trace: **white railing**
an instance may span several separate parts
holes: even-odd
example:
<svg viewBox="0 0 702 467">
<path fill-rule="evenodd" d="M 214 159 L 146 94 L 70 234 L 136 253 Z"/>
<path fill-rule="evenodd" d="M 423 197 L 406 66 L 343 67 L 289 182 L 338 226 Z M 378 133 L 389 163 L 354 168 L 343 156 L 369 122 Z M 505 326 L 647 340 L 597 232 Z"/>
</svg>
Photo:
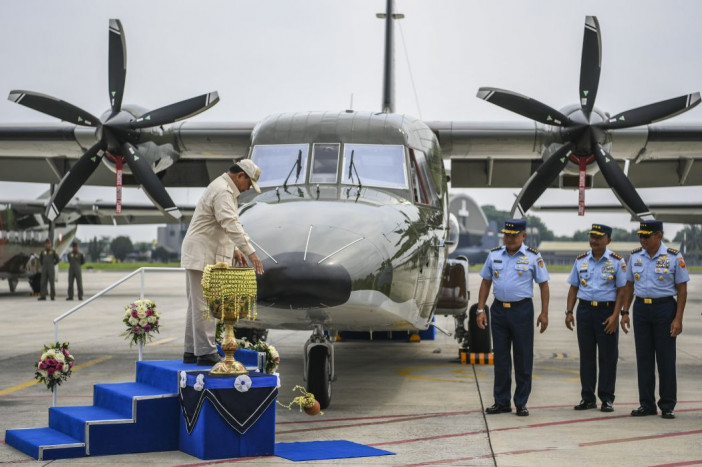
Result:
<svg viewBox="0 0 702 467">
<path fill-rule="evenodd" d="M 185 268 L 167 267 L 141 267 L 87 299 L 53 320 L 54 326 L 54 342 L 59 342 L 59 323 L 66 318 L 100 297 L 106 294 L 137 274 L 141 275 L 140 299 L 144 299 L 145 279 L 145 273 L 149 271 L 158 272 L 178 272 L 185 271 Z M 143 352 L 142 343 L 139 341 L 138 352 L 138 360 L 141 361 Z M 57 387 L 55 387 L 53 393 L 53 405 L 56 406 L 57 398 Z"/>
</svg>

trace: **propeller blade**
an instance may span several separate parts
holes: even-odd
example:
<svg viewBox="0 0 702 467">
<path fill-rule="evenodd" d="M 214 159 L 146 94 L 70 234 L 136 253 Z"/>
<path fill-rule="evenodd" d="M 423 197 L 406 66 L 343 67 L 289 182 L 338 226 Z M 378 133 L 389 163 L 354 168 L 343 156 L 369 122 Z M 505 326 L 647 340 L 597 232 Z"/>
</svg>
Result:
<svg viewBox="0 0 702 467">
<path fill-rule="evenodd" d="M 653 215 L 643 201 L 630 181 L 613 158 L 605 149 L 602 145 L 598 144 L 594 153 L 599 168 L 608 184 L 622 204 L 633 216 L 639 219 L 652 219 Z"/>
<path fill-rule="evenodd" d="M 600 29 L 598 21 L 595 16 L 587 16 L 585 22 L 580 74 L 580 92 L 579 97 L 582 110 L 588 120 L 595 103 L 599 83 L 601 67 L 601 56 L 602 50 Z"/>
<path fill-rule="evenodd" d="M 685 95 L 633 109 L 620 113 L 610 118 L 600 126 L 606 129 L 611 129 L 626 128 L 649 124 L 655 122 L 667 119 L 687 111 L 698 105 L 701 99 L 699 91 L 691 94 Z"/>
<path fill-rule="evenodd" d="M 183 215 L 176 206 L 167 192 L 164 185 L 158 177 L 153 171 L 147 160 L 140 155 L 135 146 L 130 143 L 126 142 L 121 145 L 123 155 L 132 173 L 142 186 L 145 192 L 156 206 L 166 214 L 171 216 L 176 219 L 180 219 Z"/>
<path fill-rule="evenodd" d="M 126 73 L 126 41 L 124 31 L 120 20 L 116 19 L 109 19 L 109 62 L 108 66 L 109 84 L 109 95 L 111 107 L 111 117 L 120 112 L 122 103 Z"/>
<path fill-rule="evenodd" d="M 54 117 L 67 122 L 83 126 L 96 127 L 101 124 L 100 120 L 91 114 L 71 104 L 54 97 L 30 91 L 18 90 L 12 90 L 9 95 L 8 99 L 17 103 Z"/>
<path fill-rule="evenodd" d="M 512 218 L 519 213 L 523 217 L 524 215 L 558 176 L 568 162 L 568 156 L 573 146 L 570 142 L 562 146 L 557 150 L 545 161 L 536 170 L 525 184 L 516 199 L 511 211 Z"/>
<path fill-rule="evenodd" d="M 562 127 L 570 126 L 572 123 L 569 118 L 564 115 L 560 112 L 538 101 L 514 92 L 495 88 L 485 87 L 481 87 L 477 93 L 477 97 L 487 101 L 523 116 L 544 124 Z"/>
<path fill-rule="evenodd" d="M 71 168 L 62 179 L 57 189 L 53 194 L 47 206 L 46 215 L 52 223 L 76 193 L 93 173 L 99 164 L 103 156 L 104 147 L 102 142 L 98 142 L 86 151 L 76 163 Z"/>
<path fill-rule="evenodd" d="M 173 104 L 148 112 L 131 123 L 132 128 L 141 128 L 152 127 L 171 123 L 191 117 L 204 111 L 216 104 L 219 100 L 218 93 L 216 91 L 205 94 Z"/>
</svg>

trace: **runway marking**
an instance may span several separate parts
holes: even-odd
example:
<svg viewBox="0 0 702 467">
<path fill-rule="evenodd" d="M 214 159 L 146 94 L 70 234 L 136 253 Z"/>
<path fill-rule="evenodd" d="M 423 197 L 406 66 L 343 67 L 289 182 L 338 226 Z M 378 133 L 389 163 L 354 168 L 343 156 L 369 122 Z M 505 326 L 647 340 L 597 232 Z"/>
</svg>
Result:
<svg viewBox="0 0 702 467">
<path fill-rule="evenodd" d="M 695 430 L 679 432 L 674 432 L 652 435 L 618 439 L 597 441 L 585 443 L 580 443 L 579 446 L 582 447 L 597 446 L 607 444 L 612 444 L 630 442 L 644 440 L 684 436 L 702 433 L 702 429 L 698 430 Z M 702 410 L 702 409 L 690 409 L 693 410 Z"/>
<path fill-rule="evenodd" d="M 676 467 L 680 466 L 697 465 L 702 465 L 702 459 L 696 459 L 698 460 L 686 461 L 679 462 L 673 463 L 659 464 L 651 467 Z"/>
<path fill-rule="evenodd" d="M 427 369 L 432 369 L 451 368 L 453 373 L 468 372 L 468 368 L 461 369 L 456 367 L 454 364 L 439 364 L 437 365 L 428 365 L 408 367 L 396 370 L 396 374 L 407 378 L 426 381 L 445 382 L 460 383 L 465 384 L 467 379 L 465 376 L 456 377 L 462 379 L 454 379 L 434 377 L 424 376 L 413 374 L 414 371 L 421 371 Z M 478 375 L 481 377 L 485 376 L 485 372 Z M 469 371 L 472 377 L 472 370 Z"/>
<path fill-rule="evenodd" d="M 145 345 L 147 346 L 155 346 L 167 343 L 172 341 L 176 339 L 175 337 L 170 337 L 172 338 L 166 338 L 155 341 L 150 342 Z"/>
<path fill-rule="evenodd" d="M 406 464 L 405 467 L 414 467 L 450 463 L 461 462 L 480 459 L 490 459 L 495 457 L 502 456 L 526 454 L 546 452 L 558 449 L 554 447 L 547 447 L 549 448 L 537 449 L 531 449 L 515 451 L 509 451 L 501 453 L 497 453 L 493 456 L 492 454 L 488 454 L 480 456 L 474 456 L 433 461 L 411 464 Z"/>
<path fill-rule="evenodd" d="M 40 382 L 35 379 L 13 386 L 0 390 L 0 396 L 9 394 L 32 386 Z M 101 363 L 112 358 L 112 356 L 103 356 L 75 366 L 73 367 L 73 371 L 78 371 L 85 368 Z"/>
</svg>

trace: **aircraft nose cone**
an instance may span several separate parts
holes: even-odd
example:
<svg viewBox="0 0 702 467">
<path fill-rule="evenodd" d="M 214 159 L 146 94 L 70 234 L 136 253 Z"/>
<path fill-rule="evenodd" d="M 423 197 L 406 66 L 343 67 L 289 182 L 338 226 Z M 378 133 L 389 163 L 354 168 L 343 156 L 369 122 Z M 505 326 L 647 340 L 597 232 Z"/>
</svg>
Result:
<svg viewBox="0 0 702 467">
<path fill-rule="evenodd" d="M 277 264 L 269 259 L 263 261 L 265 273 L 258 277 L 258 299 L 259 303 L 275 308 L 296 309 L 304 309 L 337 306 L 347 302 L 351 293 L 351 278 L 349 272 L 340 264 L 325 261 L 320 263 L 323 258 L 321 255 L 310 252 L 305 255 L 301 252 L 290 252 L 276 255 Z"/>
</svg>

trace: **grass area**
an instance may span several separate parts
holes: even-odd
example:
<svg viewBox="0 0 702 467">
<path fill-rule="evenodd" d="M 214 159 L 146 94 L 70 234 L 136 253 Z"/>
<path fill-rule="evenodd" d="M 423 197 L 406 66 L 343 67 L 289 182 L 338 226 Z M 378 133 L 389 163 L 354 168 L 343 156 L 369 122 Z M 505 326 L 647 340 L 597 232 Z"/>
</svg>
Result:
<svg viewBox="0 0 702 467">
<path fill-rule="evenodd" d="M 142 267 L 181 267 L 179 262 L 160 263 L 158 262 L 146 262 L 124 263 L 100 263 L 86 262 L 83 266 L 83 270 L 95 270 L 118 271 L 130 271 L 138 269 Z M 64 271 L 68 270 L 68 262 L 61 262 L 59 265 L 59 270 Z"/>
</svg>

